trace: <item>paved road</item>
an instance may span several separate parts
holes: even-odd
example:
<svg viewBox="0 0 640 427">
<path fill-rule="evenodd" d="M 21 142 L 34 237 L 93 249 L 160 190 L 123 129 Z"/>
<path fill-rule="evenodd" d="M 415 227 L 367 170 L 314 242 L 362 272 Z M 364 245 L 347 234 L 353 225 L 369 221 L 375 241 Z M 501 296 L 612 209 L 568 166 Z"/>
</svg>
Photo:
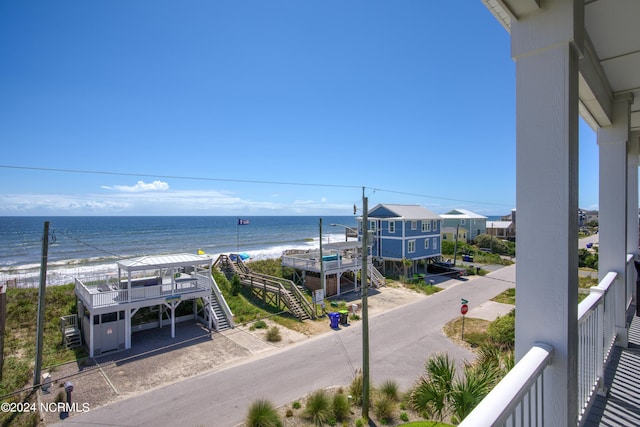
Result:
<svg viewBox="0 0 640 427">
<path fill-rule="evenodd" d="M 350 384 L 355 370 L 361 367 L 361 322 L 338 331 L 325 334 L 263 356 L 259 356 L 227 368 L 163 387 L 117 403 L 74 416 L 59 424 L 68 424 L 100 426 L 157 426 L 172 425 L 191 426 L 196 425 L 235 426 L 244 420 L 250 403 L 259 398 L 266 398 L 277 406 L 285 404 L 323 387 Z M 429 355 L 439 352 L 446 352 L 460 363 L 473 358 L 472 353 L 455 345 L 444 336 L 441 330 L 443 324 L 459 316 L 461 298 L 467 299 L 471 310 L 506 289 L 514 286 L 515 264 L 485 276 L 463 281 L 451 280 L 444 291 L 416 302 L 381 314 L 370 319 L 371 383 L 378 384 L 387 379 L 393 379 L 406 391 L 424 371 L 424 363 Z"/>
<path fill-rule="evenodd" d="M 593 244 L 599 242 L 599 234 L 592 234 L 590 235 L 582 238 L 578 240 L 578 247 L 586 250 L 588 242 L 589 243 Z"/>
</svg>

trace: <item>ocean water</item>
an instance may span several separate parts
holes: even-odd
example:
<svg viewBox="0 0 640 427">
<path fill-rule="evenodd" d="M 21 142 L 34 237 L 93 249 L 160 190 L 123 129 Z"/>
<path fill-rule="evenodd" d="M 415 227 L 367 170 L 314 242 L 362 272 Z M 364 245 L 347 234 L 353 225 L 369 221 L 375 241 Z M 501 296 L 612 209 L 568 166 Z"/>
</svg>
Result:
<svg viewBox="0 0 640 427">
<path fill-rule="evenodd" d="M 15 280 L 18 286 L 38 286 L 42 253 L 42 242 L 45 220 L 50 222 L 47 270 L 47 284 L 52 285 L 72 282 L 74 277 L 89 277 L 116 272 L 115 260 L 145 255 L 154 255 L 174 253 L 196 253 L 199 249 L 216 257 L 220 254 L 246 252 L 255 260 L 280 257 L 285 249 L 306 249 L 319 247 L 319 217 L 299 216 L 270 216 L 242 217 L 249 220 L 249 225 L 238 225 L 238 217 L 222 216 L 198 217 L 91 217 L 0 217 L 0 284 Z M 356 219 L 352 216 L 334 217 L 323 217 L 323 243 L 343 241 L 345 236 L 343 227 L 331 227 L 331 222 L 356 228 Z"/>
</svg>

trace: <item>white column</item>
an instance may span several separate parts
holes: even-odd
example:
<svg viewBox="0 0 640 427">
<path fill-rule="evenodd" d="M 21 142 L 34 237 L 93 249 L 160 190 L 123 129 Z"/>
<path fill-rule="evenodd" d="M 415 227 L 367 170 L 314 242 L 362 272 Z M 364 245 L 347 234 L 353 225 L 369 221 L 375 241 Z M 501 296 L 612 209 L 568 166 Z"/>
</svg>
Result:
<svg viewBox="0 0 640 427">
<path fill-rule="evenodd" d="M 132 327 L 131 323 L 134 316 L 140 308 L 131 309 L 127 308 L 125 311 L 125 349 L 130 349 L 132 345 L 132 339 L 131 341 L 132 331 Z"/>
<path fill-rule="evenodd" d="M 131 347 L 131 333 L 132 335 L 131 320 L 132 316 L 131 313 L 131 309 L 127 308 L 126 310 L 125 308 L 125 349 L 130 349 Z"/>
<path fill-rule="evenodd" d="M 517 235 L 516 302 L 516 361 L 520 360 L 538 341 L 554 346 L 553 361 L 545 372 L 543 426 L 564 426 L 577 425 L 578 414 L 577 407 L 577 298 L 578 136 L 578 52 L 576 44 L 583 24 L 576 18 L 581 15 L 579 2 L 560 0 L 546 3 L 544 8 L 512 21 L 512 54 L 516 62 L 516 189 Z"/>
<path fill-rule="evenodd" d="M 614 300 L 614 322 L 617 334 L 616 343 L 621 346 L 626 347 L 628 343 L 628 335 L 626 325 L 626 306 L 625 299 L 626 273 L 628 199 L 629 195 L 629 152 L 628 148 L 629 128 L 630 99 L 626 97 L 614 100 L 612 110 L 612 125 L 598 129 L 597 136 L 599 151 L 599 256 L 598 268 L 600 281 L 609 272 L 617 272 L 618 276 L 615 283 L 616 290 L 613 294 Z"/>
<path fill-rule="evenodd" d="M 638 194 L 639 190 L 638 175 L 638 168 L 640 164 L 640 132 L 633 132 L 630 136 L 629 148 L 628 153 L 629 158 L 628 165 L 628 212 L 627 219 L 628 223 L 627 228 L 627 253 L 633 255 L 636 261 L 638 256 L 640 242 L 638 212 L 639 205 Z M 635 282 L 637 279 L 635 272 L 635 268 L 630 268 L 633 273 L 631 278 L 627 278 L 627 280 L 632 280 L 632 295 L 634 303 L 638 305 L 638 295 L 636 295 L 636 289 Z"/>
<path fill-rule="evenodd" d="M 637 255 L 639 246 L 638 235 L 638 212 L 639 204 L 638 193 L 639 189 L 638 176 L 638 168 L 640 164 L 640 131 L 631 133 L 630 134 L 628 148 L 628 199 L 627 203 L 628 207 L 627 242 L 627 253 Z"/>
<path fill-rule="evenodd" d="M 95 331 L 93 317 L 96 316 L 92 313 L 90 313 L 89 330 L 90 328 L 89 335 L 90 333 L 89 342 L 89 357 L 94 357 L 94 333 Z"/>
</svg>

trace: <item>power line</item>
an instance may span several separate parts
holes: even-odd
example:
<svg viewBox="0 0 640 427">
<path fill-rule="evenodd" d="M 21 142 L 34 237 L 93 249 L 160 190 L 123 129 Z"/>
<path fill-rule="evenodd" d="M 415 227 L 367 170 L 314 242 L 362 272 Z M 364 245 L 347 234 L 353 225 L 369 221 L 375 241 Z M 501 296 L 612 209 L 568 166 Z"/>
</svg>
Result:
<svg viewBox="0 0 640 427">
<path fill-rule="evenodd" d="M 89 170 L 66 169 L 7 165 L 0 165 L 0 168 L 11 169 L 31 170 L 49 172 L 107 175 L 116 176 L 126 176 L 171 179 L 206 181 L 228 182 L 243 183 L 278 185 L 306 186 L 344 188 L 355 188 L 359 189 L 363 186 L 331 184 L 308 183 L 298 182 L 276 181 L 221 178 L 201 177 L 174 175 L 149 174 L 141 173 L 116 172 Z"/>
<path fill-rule="evenodd" d="M 511 206 L 511 205 L 500 203 L 484 202 L 459 199 L 453 198 L 449 198 L 437 196 L 425 195 L 414 193 L 392 190 L 376 188 L 369 188 L 375 191 L 387 192 L 389 193 L 405 195 L 427 198 L 443 200 L 461 202 L 477 204 L 481 204 L 499 206 Z"/>
<path fill-rule="evenodd" d="M 59 233 L 73 241 L 80 244 L 91 248 L 99 252 L 101 252 L 115 257 L 119 259 L 124 259 L 125 257 L 119 254 L 114 253 L 103 249 L 97 246 L 88 243 L 76 238 L 65 232 L 60 230 L 58 230 L 58 234 Z M 54 231 L 55 233 L 55 228 Z"/>
<path fill-rule="evenodd" d="M 281 185 L 315 187 L 357 189 L 365 188 L 369 190 L 416 197 L 466 203 L 499 206 L 512 206 L 507 204 L 451 198 L 379 188 L 370 187 L 359 185 L 315 183 L 305 182 L 283 181 L 253 180 L 243 179 L 187 176 L 142 173 L 120 172 L 116 172 L 92 170 L 36 167 L 12 165 L 0 165 L 0 168 L 7 169 L 30 170 L 36 171 L 100 175 L 121 176 L 140 177 L 170 179 L 199 181 L 239 183 L 269 185 Z"/>
</svg>

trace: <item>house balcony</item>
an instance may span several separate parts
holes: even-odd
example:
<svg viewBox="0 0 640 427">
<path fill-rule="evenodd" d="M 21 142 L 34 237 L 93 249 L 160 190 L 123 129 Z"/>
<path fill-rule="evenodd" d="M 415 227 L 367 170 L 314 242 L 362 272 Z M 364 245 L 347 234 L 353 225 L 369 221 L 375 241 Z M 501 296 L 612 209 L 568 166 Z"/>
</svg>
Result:
<svg viewBox="0 0 640 427">
<path fill-rule="evenodd" d="M 183 274 L 178 277 L 149 277 L 133 279 L 129 289 L 127 281 L 121 281 L 119 286 L 116 278 L 90 281 L 75 280 L 75 291 L 87 309 L 93 312 L 97 309 L 105 309 L 128 305 L 132 306 L 139 305 L 147 306 L 162 303 L 166 301 L 178 299 L 193 299 L 210 295 L 212 283 L 211 276 L 208 271 L 199 273 L 195 272 L 190 275 Z"/>
<path fill-rule="evenodd" d="M 462 426 L 539 425 L 565 427 L 587 425 L 625 426 L 640 425 L 639 375 L 637 317 L 629 318 L 630 310 L 638 305 L 635 264 L 638 257 L 638 167 L 640 163 L 640 58 L 640 2 L 631 0 L 604 0 L 592 1 L 482 0 L 487 9 L 509 34 L 516 79 L 515 126 L 516 235 L 516 320 L 515 367 L 463 422 Z M 599 274 L 599 284 L 578 304 L 578 219 L 580 183 L 592 170 L 580 171 L 579 147 L 594 135 L 598 148 Z"/>
<path fill-rule="evenodd" d="M 640 425 L 640 343 L 640 317 L 636 316 L 636 307 L 633 303 L 635 280 L 634 256 L 627 255 L 625 277 L 622 281 L 616 272 L 608 272 L 597 286 L 591 288 L 589 295 L 578 305 L 578 325 L 577 388 L 570 392 L 576 399 L 579 426 L 615 426 Z M 544 384 L 550 381 L 548 367 L 553 363 L 555 348 L 548 343 L 541 341 L 536 343 L 505 377 L 459 426 L 465 427 L 474 426 L 535 426 L 544 425 L 544 413 L 550 410 L 553 403 L 549 401 Z M 622 336 L 616 325 L 616 301 L 623 301 L 628 335 Z"/>
</svg>

